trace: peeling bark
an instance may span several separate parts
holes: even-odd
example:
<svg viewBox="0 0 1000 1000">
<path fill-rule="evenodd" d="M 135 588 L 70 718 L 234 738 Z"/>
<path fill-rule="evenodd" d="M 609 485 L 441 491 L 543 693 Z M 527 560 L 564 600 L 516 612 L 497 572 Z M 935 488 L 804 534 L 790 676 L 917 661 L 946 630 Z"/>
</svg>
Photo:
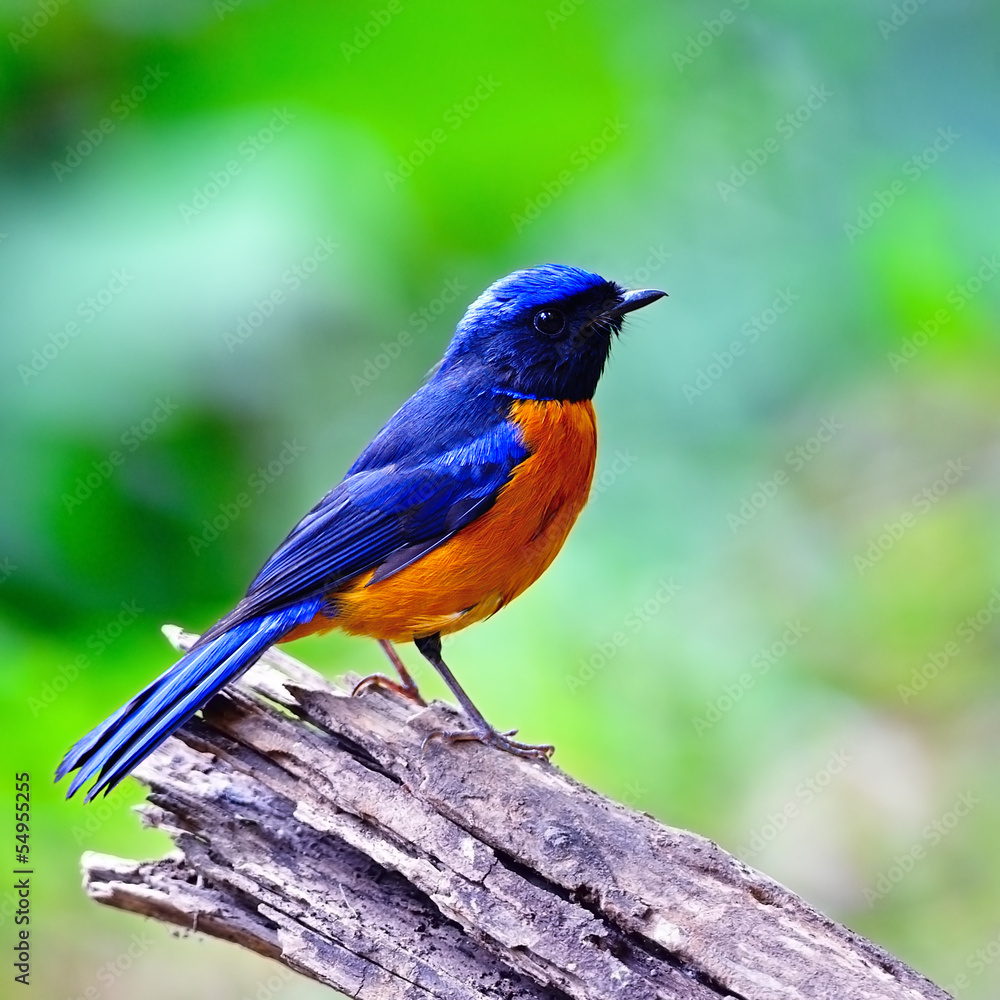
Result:
<svg viewBox="0 0 1000 1000">
<path fill-rule="evenodd" d="M 373 689 L 359 698 L 274 649 L 237 684 L 215 699 L 135 772 L 150 789 L 143 820 L 170 833 L 178 850 L 164 861 L 135 862 L 90 853 L 83 857 L 87 892 L 99 901 L 234 942 L 362 1000 L 409 998 L 544 1000 L 623 998 L 783 1000 L 946 1000 L 947 994 L 874 944 L 831 921 L 787 890 L 698 835 L 669 827 L 601 796 L 547 763 L 520 759 L 476 744 L 421 743 L 433 729 L 462 727 L 458 713 L 439 702 L 424 710 L 391 693 Z M 195 637 L 169 629 L 174 644 L 185 649 Z"/>
</svg>

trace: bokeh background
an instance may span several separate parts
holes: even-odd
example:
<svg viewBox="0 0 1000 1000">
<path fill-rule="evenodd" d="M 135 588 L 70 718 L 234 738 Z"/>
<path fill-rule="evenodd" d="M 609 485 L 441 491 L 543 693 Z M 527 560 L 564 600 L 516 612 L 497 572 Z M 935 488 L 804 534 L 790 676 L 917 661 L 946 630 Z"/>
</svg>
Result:
<svg viewBox="0 0 1000 1000">
<path fill-rule="evenodd" d="M 275 967 L 242 952 L 87 903 L 78 885 L 82 850 L 157 857 L 170 846 L 130 813 L 142 791 L 130 781 L 99 807 L 64 801 L 49 776 L 65 748 L 171 662 L 160 623 L 202 629 L 231 606 L 270 549 L 333 482 L 439 356 L 464 305 L 500 274 L 546 259 L 577 264 L 626 283 L 664 287 L 671 297 L 630 319 L 597 397 L 602 443 L 596 493 L 559 561 L 528 594 L 497 618 L 449 640 L 450 662 L 491 720 L 557 746 L 562 768 L 662 820 L 706 834 L 965 998 L 995 997 L 1000 987 L 1000 675 L 998 243 L 998 9 L 984 0 L 801 4 L 771 0 L 682 4 L 561 0 L 486 7 L 461 2 L 267 3 L 258 0 L 4 2 L 0 66 L 0 238 L 2 495 L 0 613 L 8 768 L 33 775 L 36 995 L 55 998 L 324 996 L 316 985 L 275 979 Z M 375 643 L 333 635 L 292 650 L 329 673 L 380 667 Z M 405 653 L 423 686 L 444 694 L 410 648 Z M 6 889 L 0 900 L 6 939 L 13 929 Z"/>
</svg>

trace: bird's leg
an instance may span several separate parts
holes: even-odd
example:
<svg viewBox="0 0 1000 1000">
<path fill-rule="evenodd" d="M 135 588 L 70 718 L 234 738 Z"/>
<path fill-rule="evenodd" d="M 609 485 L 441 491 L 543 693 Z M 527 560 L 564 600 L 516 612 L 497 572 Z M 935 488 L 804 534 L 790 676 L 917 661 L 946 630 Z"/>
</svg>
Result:
<svg viewBox="0 0 1000 1000">
<path fill-rule="evenodd" d="M 376 673 L 365 677 L 359 681 L 352 691 L 352 696 L 356 696 L 371 687 L 379 687 L 394 691 L 426 708 L 426 703 L 422 697 L 416 685 L 392 644 L 387 640 L 379 639 L 379 644 L 399 675 L 401 683 L 394 681 L 385 675 Z"/>
<path fill-rule="evenodd" d="M 434 667 L 454 694 L 473 726 L 472 731 L 434 731 L 427 736 L 423 743 L 424 749 L 432 739 L 439 738 L 448 743 L 476 741 L 522 757 L 548 760 L 554 751 L 553 745 L 535 745 L 523 743 L 510 739 L 518 731 L 514 730 L 502 733 L 491 726 L 471 701 L 441 657 L 441 641 L 439 632 L 429 636 L 413 639 L 420 652 Z"/>
</svg>

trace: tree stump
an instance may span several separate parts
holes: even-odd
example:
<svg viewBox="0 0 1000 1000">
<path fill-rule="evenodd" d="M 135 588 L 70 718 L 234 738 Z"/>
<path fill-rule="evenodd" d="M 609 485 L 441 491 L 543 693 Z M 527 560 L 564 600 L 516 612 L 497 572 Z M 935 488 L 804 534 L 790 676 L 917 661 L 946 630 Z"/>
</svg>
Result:
<svg viewBox="0 0 1000 1000">
<path fill-rule="evenodd" d="M 548 762 L 525 760 L 475 744 L 421 743 L 430 731 L 463 727 L 458 712 L 440 702 L 423 709 L 378 688 L 357 697 L 278 650 L 270 650 L 242 681 L 218 696 L 135 772 L 150 789 L 143 821 L 170 834 L 178 850 L 164 861 L 140 862 L 87 853 L 83 860 L 87 892 L 96 900 L 237 943 L 361 1000 L 440 998 L 451 1000 L 585 1000 L 661 998 L 771 1000 L 945 1000 L 947 994 L 882 949 L 827 918 L 782 886 L 695 834 L 663 825 L 582 785 Z M 178 648 L 187 648 L 196 637 L 169 626 L 164 630 Z"/>
</svg>

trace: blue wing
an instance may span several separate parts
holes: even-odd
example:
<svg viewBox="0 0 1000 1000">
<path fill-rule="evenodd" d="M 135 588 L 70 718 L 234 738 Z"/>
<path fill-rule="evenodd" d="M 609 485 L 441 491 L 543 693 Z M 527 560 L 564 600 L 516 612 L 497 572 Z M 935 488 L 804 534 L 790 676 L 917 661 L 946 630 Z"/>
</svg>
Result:
<svg viewBox="0 0 1000 1000">
<path fill-rule="evenodd" d="M 346 477 L 299 523 L 263 567 L 238 607 L 204 634 L 193 649 L 69 751 L 57 771 L 57 779 L 77 769 L 68 796 L 93 778 L 87 798 L 114 787 L 130 770 L 226 684 L 246 670 L 266 648 L 299 625 L 311 621 L 324 605 L 324 595 L 340 581 L 376 566 L 374 580 L 387 577 L 417 559 L 490 508 L 515 466 L 528 456 L 516 426 L 507 419 L 511 399 L 463 386 L 460 372 L 430 382 L 401 408 L 349 471 Z"/>
<path fill-rule="evenodd" d="M 373 583 L 403 569 L 489 509 L 515 467 L 529 455 L 516 425 L 507 419 L 511 398 L 467 390 L 456 377 L 431 381 L 407 401 L 351 467 L 343 481 L 331 491 L 293 529 L 256 576 L 241 603 L 202 637 L 202 643 L 243 621 L 327 593 L 344 580 L 375 567 Z"/>
</svg>

